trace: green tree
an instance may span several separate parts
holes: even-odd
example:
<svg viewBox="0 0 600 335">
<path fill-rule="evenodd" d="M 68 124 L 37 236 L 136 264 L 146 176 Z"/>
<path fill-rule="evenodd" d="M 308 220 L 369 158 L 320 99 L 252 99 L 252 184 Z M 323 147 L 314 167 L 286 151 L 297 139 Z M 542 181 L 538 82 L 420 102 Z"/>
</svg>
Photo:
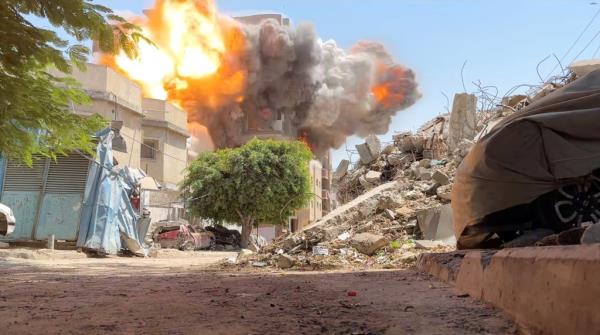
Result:
<svg viewBox="0 0 600 335">
<path fill-rule="evenodd" d="M 282 141 L 253 139 L 242 147 L 203 153 L 188 167 L 186 176 L 181 185 L 184 196 L 189 202 L 189 207 L 193 215 L 225 222 L 239 223 L 242 227 L 242 247 L 247 247 L 252 228 L 259 223 L 282 225 L 286 223 L 286 219 L 297 209 L 305 205 L 310 197 L 310 185 L 309 164 L 312 154 L 304 143 L 296 141 Z"/>
<path fill-rule="evenodd" d="M 71 64 L 83 69 L 91 50 L 81 43 L 90 40 L 97 41 L 101 51 L 110 53 L 122 50 L 131 57 L 136 57 L 136 43 L 142 36 L 138 27 L 113 14 L 109 8 L 84 0 L 2 0 L 0 5 L 0 152 L 4 155 L 31 164 L 33 154 L 39 154 L 54 157 L 58 154 L 65 154 L 74 148 L 92 152 L 92 134 L 106 123 L 99 117 L 84 118 L 71 113 L 72 104 L 89 104 L 89 99 L 79 87 L 75 80 L 68 77 L 58 78 L 48 73 L 48 68 L 55 68 L 67 74 L 71 72 Z M 75 41 L 71 43 L 59 37 L 56 32 L 33 25 L 25 17 L 40 16 L 56 28 L 61 29 Z"/>
</svg>

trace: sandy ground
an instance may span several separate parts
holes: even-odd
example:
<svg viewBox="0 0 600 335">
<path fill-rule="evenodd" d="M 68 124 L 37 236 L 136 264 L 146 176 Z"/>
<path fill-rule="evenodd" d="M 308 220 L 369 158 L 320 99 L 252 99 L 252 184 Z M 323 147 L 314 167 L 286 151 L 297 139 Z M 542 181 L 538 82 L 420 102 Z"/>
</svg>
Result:
<svg viewBox="0 0 600 335">
<path fill-rule="evenodd" d="M 152 259 L 124 258 L 91 259 L 81 257 L 71 250 L 55 254 L 47 251 L 45 256 L 15 258 L 15 251 L 10 255 L 0 254 L 0 333 L 9 334 L 372 334 L 519 334 L 519 329 L 500 312 L 468 297 L 462 296 L 446 285 L 410 270 L 397 270 L 362 272 L 227 272 L 206 268 L 210 264 L 235 254 L 206 252 L 194 253 L 167 252 Z"/>
</svg>

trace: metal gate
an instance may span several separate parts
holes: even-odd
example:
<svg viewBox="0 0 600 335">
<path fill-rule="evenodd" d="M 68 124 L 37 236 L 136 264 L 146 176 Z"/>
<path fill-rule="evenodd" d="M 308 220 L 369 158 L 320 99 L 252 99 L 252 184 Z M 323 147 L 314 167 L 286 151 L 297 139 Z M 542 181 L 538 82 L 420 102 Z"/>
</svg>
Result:
<svg viewBox="0 0 600 335">
<path fill-rule="evenodd" d="M 16 224 L 15 231 L 8 237 L 12 240 L 45 240 L 49 234 L 54 234 L 56 239 L 72 241 L 76 240 L 78 231 L 82 204 L 90 162 L 79 154 L 75 154 L 65 157 L 59 157 L 56 161 L 46 158 L 34 159 L 32 168 L 8 160 L 6 164 L 2 191 L 1 202 L 12 208 L 16 218 Z"/>
</svg>

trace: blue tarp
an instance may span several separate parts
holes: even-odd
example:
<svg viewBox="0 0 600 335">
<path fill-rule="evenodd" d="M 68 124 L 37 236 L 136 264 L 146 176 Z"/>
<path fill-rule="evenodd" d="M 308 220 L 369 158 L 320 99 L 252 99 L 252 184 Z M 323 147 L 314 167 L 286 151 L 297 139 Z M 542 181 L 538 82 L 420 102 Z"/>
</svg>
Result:
<svg viewBox="0 0 600 335">
<path fill-rule="evenodd" d="M 107 254 L 116 254 L 121 250 L 129 250 L 139 255 L 147 256 L 148 248 L 143 242 L 144 236 L 140 236 L 138 227 L 140 218 L 132 206 L 130 199 L 131 193 L 141 178 L 146 177 L 142 171 L 126 167 L 122 168 L 113 166 L 112 141 L 114 134 L 110 129 L 105 129 L 97 134 L 100 140 L 98 144 L 95 162 L 91 165 L 84 196 L 77 247 L 84 248 Z"/>
</svg>

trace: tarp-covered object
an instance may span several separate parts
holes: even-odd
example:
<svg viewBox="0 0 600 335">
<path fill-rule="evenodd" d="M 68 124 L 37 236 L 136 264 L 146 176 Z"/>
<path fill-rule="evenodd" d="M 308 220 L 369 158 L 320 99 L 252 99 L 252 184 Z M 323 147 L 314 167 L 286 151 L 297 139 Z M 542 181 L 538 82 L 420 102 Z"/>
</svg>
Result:
<svg viewBox="0 0 600 335">
<path fill-rule="evenodd" d="M 458 168 L 452 193 L 452 203 L 455 233 L 458 239 L 458 247 L 472 248 L 490 235 L 489 230 L 481 226 L 482 219 L 490 214 L 519 205 L 530 203 L 541 195 L 573 182 L 575 178 L 587 175 L 600 166 L 600 69 L 571 83 L 505 119 L 479 140 Z M 467 226 L 469 234 L 464 233 Z M 482 233 L 473 234 L 473 230 Z"/>
<path fill-rule="evenodd" d="M 139 255 L 147 256 L 147 248 L 138 229 L 139 216 L 132 207 L 130 200 L 131 193 L 137 184 L 145 175 L 142 171 L 126 167 L 119 169 L 113 166 L 112 141 L 114 134 L 110 129 L 106 129 L 97 134 L 100 140 L 97 147 L 96 162 L 91 165 L 85 191 L 77 246 L 83 248 L 90 249 L 101 253 L 114 254 L 123 249 L 127 249 Z"/>
</svg>

